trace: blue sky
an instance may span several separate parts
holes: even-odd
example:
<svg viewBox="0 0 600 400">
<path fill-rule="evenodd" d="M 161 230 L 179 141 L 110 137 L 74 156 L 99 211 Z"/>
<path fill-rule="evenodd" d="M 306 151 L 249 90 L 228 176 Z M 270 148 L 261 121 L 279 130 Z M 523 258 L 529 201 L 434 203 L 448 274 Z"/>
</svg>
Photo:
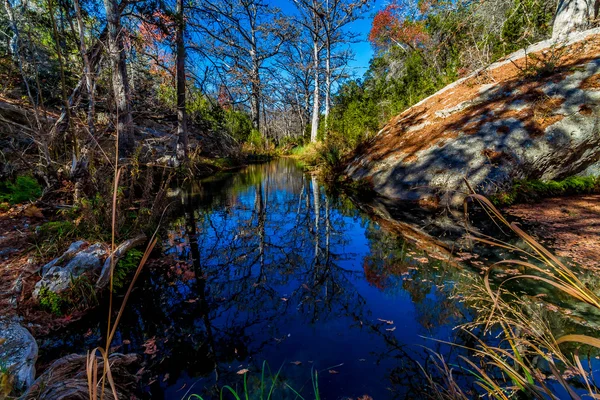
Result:
<svg viewBox="0 0 600 400">
<path fill-rule="evenodd" d="M 349 68 L 351 73 L 357 77 L 361 77 L 369 66 L 369 62 L 373 55 L 373 50 L 367 39 L 373 17 L 377 11 L 385 7 L 391 1 L 387 0 L 372 0 L 372 4 L 369 10 L 362 14 L 361 18 L 349 25 L 348 30 L 359 34 L 359 42 L 350 44 L 355 54 L 354 60 L 350 62 Z M 274 6 L 279 7 L 286 14 L 294 14 L 296 11 L 292 0 L 268 0 L 268 2 Z"/>
</svg>

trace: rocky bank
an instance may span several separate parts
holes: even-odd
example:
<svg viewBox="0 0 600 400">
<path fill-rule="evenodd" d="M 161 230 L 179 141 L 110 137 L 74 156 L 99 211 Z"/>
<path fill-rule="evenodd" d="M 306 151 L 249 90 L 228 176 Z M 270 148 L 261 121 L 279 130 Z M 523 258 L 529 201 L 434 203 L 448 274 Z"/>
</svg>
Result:
<svg viewBox="0 0 600 400">
<path fill-rule="evenodd" d="M 560 179 L 580 173 L 600 160 L 600 29 L 593 29 L 571 35 L 559 41 L 549 40 L 515 53 L 448 86 L 395 117 L 373 138 L 360 151 L 347 166 L 346 173 L 355 180 L 365 180 L 381 195 L 394 199 L 413 200 L 434 199 L 456 206 L 461 204 L 469 190 L 467 182 L 479 193 L 490 195 L 508 188 L 515 179 Z"/>
</svg>

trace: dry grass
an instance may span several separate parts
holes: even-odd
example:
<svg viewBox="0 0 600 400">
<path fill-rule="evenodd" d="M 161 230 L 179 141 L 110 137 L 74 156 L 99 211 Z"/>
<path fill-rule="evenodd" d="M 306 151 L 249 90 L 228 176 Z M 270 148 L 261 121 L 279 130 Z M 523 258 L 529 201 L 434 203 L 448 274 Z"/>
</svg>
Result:
<svg viewBox="0 0 600 400">
<path fill-rule="evenodd" d="M 465 287 L 457 289 L 469 306 L 477 312 L 476 320 L 459 327 L 474 338 L 476 345 L 472 347 L 463 347 L 471 357 L 461 356 L 464 371 L 475 376 L 477 385 L 485 397 L 496 399 L 524 398 L 543 399 L 558 399 L 557 388 L 561 389 L 573 399 L 584 397 L 600 398 L 600 391 L 591 378 L 591 366 L 584 367 L 577 351 L 568 351 L 563 344 L 568 343 L 600 348 L 600 338 L 574 334 L 555 338 L 546 309 L 531 301 L 531 298 L 513 293 L 508 287 L 511 281 L 526 280 L 545 284 L 576 302 L 600 310 L 600 298 L 583 284 L 577 275 L 550 252 L 516 225 L 508 222 L 489 200 L 479 195 L 473 195 L 469 198 L 478 203 L 499 226 L 507 228 L 515 234 L 527 245 L 524 249 L 487 236 L 471 234 L 473 241 L 509 250 L 522 257 L 497 262 L 487 270 L 483 278 L 475 278 Z M 433 379 L 430 371 L 426 372 L 431 389 L 432 397 L 440 399 L 463 399 L 467 397 L 456 382 L 455 371 L 447 365 L 442 356 L 435 354 L 434 361 L 436 376 L 443 376 L 443 381 Z M 498 283 L 492 279 L 495 270 L 506 268 L 517 269 L 521 272 Z M 483 333 L 480 338 L 475 332 Z"/>
</svg>

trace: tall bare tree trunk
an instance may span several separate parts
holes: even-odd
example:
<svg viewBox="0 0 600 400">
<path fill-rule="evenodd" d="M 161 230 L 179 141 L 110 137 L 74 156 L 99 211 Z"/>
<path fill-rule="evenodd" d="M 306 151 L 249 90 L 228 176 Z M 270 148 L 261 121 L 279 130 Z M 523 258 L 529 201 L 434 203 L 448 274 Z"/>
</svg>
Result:
<svg viewBox="0 0 600 400">
<path fill-rule="evenodd" d="M 331 68 L 331 42 L 329 37 L 329 33 L 327 33 L 326 46 L 325 72 L 325 109 L 324 113 L 325 125 L 325 129 L 324 134 L 326 139 L 328 133 L 329 127 L 329 117 L 331 104 L 331 77 L 332 73 Z"/>
<path fill-rule="evenodd" d="M 48 0 L 48 6 L 54 39 L 56 52 L 59 64 L 60 74 L 63 105 L 66 113 L 65 136 L 65 143 L 67 140 L 67 136 L 71 133 L 71 144 L 73 153 L 76 159 L 79 154 L 77 139 L 75 132 L 71 129 L 71 115 L 70 104 L 68 99 L 64 64 L 60 41 L 60 37 L 55 17 L 54 6 L 54 0 Z"/>
<path fill-rule="evenodd" d="M 37 103 L 32 95 L 28 81 L 23 69 L 23 61 L 21 57 L 20 36 L 17 22 L 11 5 L 10 0 L 5 0 L 4 2 L 5 10 L 7 14 L 13 35 L 10 41 L 10 50 L 14 60 L 17 65 L 25 86 L 29 98 L 34 108 L 36 120 L 39 129 L 41 129 L 41 125 L 38 114 Z"/>
<path fill-rule="evenodd" d="M 188 144 L 187 125 L 186 102 L 186 91 L 185 60 L 186 56 L 184 34 L 185 36 L 185 24 L 183 0 L 177 0 L 177 14 L 178 22 L 176 39 L 177 53 L 176 69 L 177 83 L 177 109 L 178 129 L 177 158 L 181 160 L 188 158 Z"/>
<path fill-rule="evenodd" d="M 87 51 L 85 41 L 85 30 L 79 0 L 74 0 L 74 8 L 75 8 L 78 26 L 78 30 L 80 43 L 80 50 L 84 66 L 84 79 L 88 101 L 88 107 L 87 118 L 88 128 L 91 135 L 95 137 L 94 112 L 95 105 L 94 92 L 94 82 L 93 71 Z"/>
<path fill-rule="evenodd" d="M 313 101 L 312 121 L 311 132 L 311 143 L 316 143 L 317 141 L 318 128 L 320 116 L 320 97 L 319 74 L 319 55 L 318 40 L 316 34 L 313 45 L 314 78 Z"/>
<path fill-rule="evenodd" d="M 121 10 L 116 0 L 104 0 L 104 5 L 106 10 L 108 33 L 108 51 L 112 68 L 112 81 L 116 107 L 118 115 L 118 121 L 117 125 L 119 145 L 119 153 L 121 157 L 126 157 L 130 155 L 134 147 L 133 131 L 130 99 L 131 97 L 126 65 L 125 50 L 123 44 L 123 34 L 121 24 Z"/>
</svg>

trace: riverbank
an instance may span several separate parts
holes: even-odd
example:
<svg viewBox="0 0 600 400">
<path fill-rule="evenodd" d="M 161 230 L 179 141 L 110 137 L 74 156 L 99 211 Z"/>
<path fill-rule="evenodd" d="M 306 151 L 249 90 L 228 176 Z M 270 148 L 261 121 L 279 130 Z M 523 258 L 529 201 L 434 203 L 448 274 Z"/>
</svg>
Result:
<svg viewBox="0 0 600 400">
<path fill-rule="evenodd" d="M 507 214 L 523 220 L 530 228 L 532 234 L 550 245 L 558 256 L 565 257 L 571 260 L 568 264 L 573 266 L 576 264 L 582 268 L 596 272 L 600 272 L 600 194 L 591 194 L 563 197 L 547 198 L 532 204 L 520 204 L 512 206 L 505 210 Z"/>
</svg>

